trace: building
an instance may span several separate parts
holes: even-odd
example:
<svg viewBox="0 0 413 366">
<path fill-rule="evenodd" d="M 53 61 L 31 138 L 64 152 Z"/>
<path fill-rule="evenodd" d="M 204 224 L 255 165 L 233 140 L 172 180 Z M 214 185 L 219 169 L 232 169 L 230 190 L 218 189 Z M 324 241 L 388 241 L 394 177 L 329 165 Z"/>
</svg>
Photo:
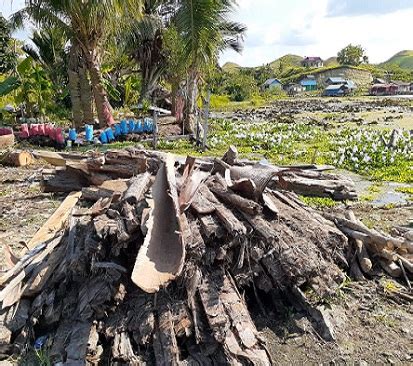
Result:
<svg viewBox="0 0 413 366">
<path fill-rule="evenodd" d="M 385 79 L 379 78 L 374 78 L 373 83 L 373 85 L 380 84 L 388 84 L 388 83 Z"/>
<path fill-rule="evenodd" d="M 289 96 L 293 96 L 304 91 L 305 91 L 305 89 L 301 84 L 297 83 L 291 83 L 285 84 L 283 88 L 287 93 Z"/>
<path fill-rule="evenodd" d="M 313 75 L 309 75 L 304 78 L 300 80 L 299 84 L 303 87 L 305 91 L 312 91 L 317 90 L 317 82 L 314 76 Z"/>
<path fill-rule="evenodd" d="M 278 79 L 272 78 L 274 79 L 269 79 L 265 81 L 265 82 L 262 86 L 262 90 L 271 90 L 269 91 L 276 89 L 282 89 L 282 85 L 280 81 Z"/>
<path fill-rule="evenodd" d="M 341 77 L 330 77 L 325 80 L 325 84 L 328 85 L 337 85 L 346 84 L 347 82 L 347 80 L 340 76 Z"/>
<path fill-rule="evenodd" d="M 379 83 L 372 85 L 372 86 L 370 90 L 370 95 L 378 96 L 389 95 L 396 95 L 398 91 L 398 86 L 392 83 L 388 83 L 382 84 L 383 83 Z"/>
<path fill-rule="evenodd" d="M 394 80 L 396 81 L 391 81 L 391 83 L 397 86 L 397 94 L 409 94 L 410 92 L 410 83 Z"/>
<path fill-rule="evenodd" d="M 323 60 L 319 57 L 305 57 L 301 62 L 301 63 L 303 67 L 312 68 L 319 68 L 324 66 Z"/>
<path fill-rule="evenodd" d="M 333 85 L 329 85 L 324 89 L 323 96 L 331 97 L 336 96 L 342 96 L 347 95 L 350 93 L 350 89 L 344 84 L 331 84 Z"/>
</svg>

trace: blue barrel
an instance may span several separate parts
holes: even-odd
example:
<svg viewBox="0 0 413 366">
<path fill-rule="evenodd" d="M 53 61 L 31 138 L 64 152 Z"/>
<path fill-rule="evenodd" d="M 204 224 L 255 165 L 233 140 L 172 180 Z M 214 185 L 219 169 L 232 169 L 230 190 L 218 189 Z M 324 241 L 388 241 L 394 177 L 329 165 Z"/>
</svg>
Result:
<svg viewBox="0 0 413 366">
<path fill-rule="evenodd" d="M 76 141 L 77 137 L 77 134 L 76 129 L 72 128 L 74 129 L 69 129 L 69 140 L 74 141 L 72 142 Z"/>
<path fill-rule="evenodd" d="M 102 144 L 106 144 L 108 143 L 108 139 L 106 134 L 104 130 L 103 133 L 102 131 L 99 138 Z"/>
<path fill-rule="evenodd" d="M 121 128 L 120 124 L 116 124 L 115 127 L 115 129 L 114 136 L 117 137 L 121 135 Z"/>
<path fill-rule="evenodd" d="M 120 122 L 121 134 L 124 135 L 128 134 L 128 128 L 126 120 L 123 120 Z"/>
<path fill-rule="evenodd" d="M 105 132 L 108 142 L 114 141 L 115 139 L 115 137 L 113 131 L 111 127 L 108 127 L 105 131 Z"/>
<path fill-rule="evenodd" d="M 87 125 L 86 123 L 85 128 L 85 140 L 89 142 L 92 142 L 93 140 L 93 126 L 91 125 Z"/>
<path fill-rule="evenodd" d="M 143 133 L 143 127 L 142 120 L 138 120 L 135 126 L 135 133 L 139 133 L 139 134 Z"/>
<path fill-rule="evenodd" d="M 132 119 L 130 120 L 129 121 L 129 133 L 134 133 L 135 129 L 135 125 L 136 125 L 135 121 Z"/>
</svg>

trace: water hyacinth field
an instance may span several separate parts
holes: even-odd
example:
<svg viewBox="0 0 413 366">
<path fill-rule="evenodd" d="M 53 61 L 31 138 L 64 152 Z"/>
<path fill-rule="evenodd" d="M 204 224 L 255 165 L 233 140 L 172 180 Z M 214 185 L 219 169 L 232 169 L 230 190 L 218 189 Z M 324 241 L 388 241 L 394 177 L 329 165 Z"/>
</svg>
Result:
<svg viewBox="0 0 413 366">
<path fill-rule="evenodd" d="M 372 180 L 385 180 L 409 183 L 413 182 L 413 133 L 408 130 L 398 129 L 392 146 L 391 142 L 392 129 L 353 126 L 333 127 L 320 126 L 307 123 L 253 122 L 245 122 L 225 120 L 215 120 L 211 122 L 208 140 L 209 155 L 221 156 L 230 144 L 235 145 L 242 157 L 257 159 L 265 158 L 274 163 L 279 164 L 312 163 L 321 164 L 330 164 L 342 169 L 365 175 Z M 194 149 L 187 141 L 161 142 L 161 149 L 177 152 L 188 153 L 187 149 Z"/>
</svg>

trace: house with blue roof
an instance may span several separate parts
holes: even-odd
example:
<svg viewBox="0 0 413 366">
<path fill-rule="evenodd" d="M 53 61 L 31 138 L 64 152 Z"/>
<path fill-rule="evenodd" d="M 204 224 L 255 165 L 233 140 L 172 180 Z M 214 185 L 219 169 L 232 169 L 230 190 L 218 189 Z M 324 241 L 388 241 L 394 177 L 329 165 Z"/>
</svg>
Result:
<svg viewBox="0 0 413 366">
<path fill-rule="evenodd" d="M 303 87 L 305 91 L 310 91 L 317 90 L 317 81 L 313 75 L 309 75 L 304 78 L 300 80 L 299 84 Z"/>
<path fill-rule="evenodd" d="M 265 81 L 265 82 L 262 86 L 262 90 L 271 90 L 269 91 L 276 89 L 282 89 L 282 83 L 277 79 L 273 78 Z"/>
<path fill-rule="evenodd" d="M 350 94 L 357 88 L 355 83 L 351 80 L 343 78 L 344 77 L 338 76 L 340 77 L 330 77 L 326 79 L 325 84 L 327 84 L 327 86 L 324 90 L 323 95 L 326 96 L 342 96 Z"/>
</svg>

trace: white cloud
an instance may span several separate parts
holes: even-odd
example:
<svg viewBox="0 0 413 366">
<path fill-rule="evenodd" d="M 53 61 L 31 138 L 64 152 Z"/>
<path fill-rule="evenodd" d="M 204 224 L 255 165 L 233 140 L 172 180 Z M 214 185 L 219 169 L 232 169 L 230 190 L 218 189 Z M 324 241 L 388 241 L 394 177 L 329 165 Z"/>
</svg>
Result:
<svg viewBox="0 0 413 366">
<path fill-rule="evenodd" d="M 403 31 L 413 18 L 413 8 L 408 8 L 409 3 L 413 6 L 413 0 L 393 0 L 389 1 L 381 0 L 344 0 L 341 10 L 341 16 L 331 17 L 332 3 L 338 0 L 295 0 L 283 1 L 257 0 L 253 3 L 248 0 L 242 0 L 235 19 L 246 24 L 248 28 L 247 37 L 251 31 L 252 43 L 246 42 L 242 57 L 231 52 L 225 52 L 221 58 L 221 63 L 228 61 L 233 61 L 246 66 L 255 66 L 270 62 L 284 54 L 291 53 L 303 56 L 307 55 L 318 56 L 325 58 L 336 56 L 337 52 L 349 43 L 360 44 L 366 49 L 371 62 L 380 62 L 384 61 L 400 50 L 413 48 L 410 32 Z M 388 12 L 384 12 L 384 2 L 387 7 Z M 345 10 L 351 14 L 345 15 Z"/>
</svg>

